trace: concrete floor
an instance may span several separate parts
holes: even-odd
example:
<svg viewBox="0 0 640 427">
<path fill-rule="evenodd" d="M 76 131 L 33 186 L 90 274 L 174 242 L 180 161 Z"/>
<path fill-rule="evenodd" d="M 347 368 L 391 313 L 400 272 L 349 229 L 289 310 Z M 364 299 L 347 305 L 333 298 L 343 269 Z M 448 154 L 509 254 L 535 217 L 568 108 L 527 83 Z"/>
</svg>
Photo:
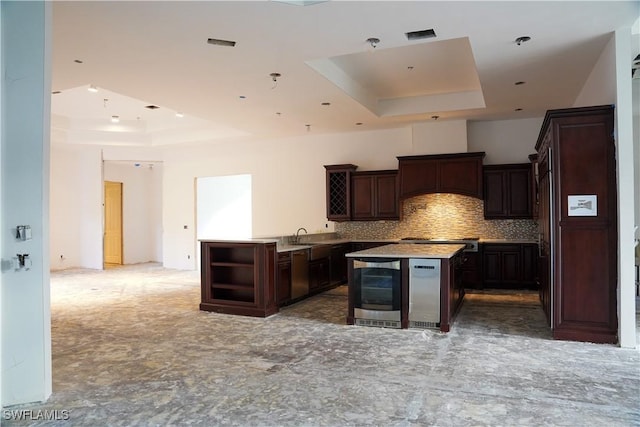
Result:
<svg viewBox="0 0 640 427">
<path fill-rule="evenodd" d="M 33 422 L 2 419 L 2 425 L 120 426 L 213 425 L 246 426 L 640 426 L 640 352 L 614 346 L 551 340 L 535 292 L 469 293 L 450 334 L 429 330 L 392 330 L 345 325 L 347 288 L 341 287 L 296 304 L 267 319 L 239 317 L 198 311 L 200 290 L 198 273 L 165 269 L 153 263 L 102 271 L 74 270 L 52 273 L 53 394 L 47 403 L 8 408 L 12 410 L 58 410 L 58 415 L 68 414 L 69 420 Z"/>
</svg>

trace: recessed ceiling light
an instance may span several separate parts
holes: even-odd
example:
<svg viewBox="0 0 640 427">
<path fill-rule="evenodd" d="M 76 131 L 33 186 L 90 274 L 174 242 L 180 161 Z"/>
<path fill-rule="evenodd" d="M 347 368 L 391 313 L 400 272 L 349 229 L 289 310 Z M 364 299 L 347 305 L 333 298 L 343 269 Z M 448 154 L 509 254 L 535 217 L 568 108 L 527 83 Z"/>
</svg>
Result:
<svg viewBox="0 0 640 427">
<path fill-rule="evenodd" d="M 53 95 L 58 94 L 62 93 L 60 92 L 62 91 L 53 91 L 52 93 Z"/>
<path fill-rule="evenodd" d="M 118 123 L 120 121 L 119 116 L 115 115 L 114 114 L 111 118 L 111 122 L 114 123 Z"/>
<path fill-rule="evenodd" d="M 513 111 L 519 112 L 517 111 L 521 111 L 524 109 L 520 108 L 517 108 Z"/>
<path fill-rule="evenodd" d="M 94 85 L 90 85 L 88 88 L 88 92 L 89 91 L 93 93 L 94 93 L 98 92 L 98 88 L 95 86 Z"/>
<path fill-rule="evenodd" d="M 407 70 L 412 71 L 414 68 L 414 66 L 409 66 L 408 65 Z"/>
<path fill-rule="evenodd" d="M 212 38 L 208 38 L 207 41 L 208 44 L 221 46 L 228 47 L 233 47 L 237 44 L 236 43 L 235 41 L 225 40 Z"/>
<path fill-rule="evenodd" d="M 324 106 L 329 106 L 332 104 L 329 102 L 322 102 L 321 105 Z"/>
<path fill-rule="evenodd" d="M 428 38 L 432 38 L 436 37 L 436 32 L 432 29 L 425 29 L 427 30 L 422 30 L 409 32 L 405 33 L 406 36 L 408 40 L 416 40 Z"/>
<path fill-rule="evenodd" d="M 240 94 L 239 99 L 246 99 L 246 96 L 242 95 L 241 96 Z"/>
<path fill-rule="evenodd" d="M 74 61 L 75 63 L 82 64 L 83 62 L 82 60 L 76 59 Z"/>
<path fill-rule="evenodd" d="M 160 107 L 153 105 L 148 105 L 144 107 L 151 110 L 159 109 L 158 108 Z"/>
<path fill-rule="evenodd" d="M 435 115 L 431 116 L 432 119 L 436 120 L 441 116 Z"/>
<path fill-rule="evenodd" d="M 526 83 L 527 82 L 522 81 L 518 81 L 514 83 L 516 84 L 514 85 L 522 85 Z"/>
<path fill-rule="evenodd" d="M 360 126 L 364 124 L 362 122 L 358 122 L 354 124 L 357 126 Z"/>
<path fill-rule="evenodd" d="M 518 45 L 520 45 L 523 43 L 527 42 L 531 40 L 531 37 L 527 36 L 521 36 L 515 39 L 515 43 Z"/>
<path fill-rule="evenodd" d="M 375 49 L 380 42 L 380 39 L 375 37 L 371 37 L 366 40 L 371 46 L 371 47 Z"/>
</svg>

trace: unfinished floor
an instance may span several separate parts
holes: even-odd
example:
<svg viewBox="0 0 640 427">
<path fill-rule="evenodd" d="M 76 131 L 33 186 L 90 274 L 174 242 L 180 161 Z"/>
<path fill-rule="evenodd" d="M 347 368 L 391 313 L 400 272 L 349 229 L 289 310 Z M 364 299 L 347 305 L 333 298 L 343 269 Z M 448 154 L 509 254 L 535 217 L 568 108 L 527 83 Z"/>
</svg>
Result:
<svg viewBox="0 0 640 427">
<path fill-rule="evenodd" d="M 51 274 L 52 314 L 53 394 L 47 403 L 9 408 L 15 409 L 68 411 L 70 420 L 33 422 L 3 419 L 2 425 L 145 426 L 187 425 L 264 426 L 640 426 L 640 351 L 613 346 L 552 340 L 535 292 L 468 293 L 450 334 L 429 330 L 390 330 L 346 325 L 346 287 L 341 287 L 292 306 L 269 318 L 249 318 L 198 311 L 200 289 L 198 273 L 165 269 L 154 263 L 100 271 L 75 269 Z"/>
</svg>

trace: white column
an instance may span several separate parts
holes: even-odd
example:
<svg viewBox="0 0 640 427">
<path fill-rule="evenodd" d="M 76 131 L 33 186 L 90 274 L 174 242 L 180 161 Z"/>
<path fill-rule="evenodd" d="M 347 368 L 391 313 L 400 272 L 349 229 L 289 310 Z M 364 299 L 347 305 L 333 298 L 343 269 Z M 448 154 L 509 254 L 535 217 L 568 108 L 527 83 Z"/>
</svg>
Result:
<svg viewBox="0 0 640 427">
<path fill-rule="evenodd" d="M 618 301 L 619 341 L 621 347 L 635 348 L 636 344 L 635 327 L 635 293 L 634 246 L 634 187 L 632 91 L 631 72 L 632 53 L 631 44 L 631 28 L 623 28 L 615 31 L 616 109 L 616 138 L 618 151 L 617 158 L 618 206 L 619 266 Z"/>
<path fill-rule="evenodd" d="M 2 406 L 46 400 L 50 396 L 52 387 L 49 275 L 49 136 L 51 81 L 51 50 L 52 2 L 6 2 L 0 2 L 1 43 L 0 52 L 2 67 L 0 86 L 2 105 L 0 120 L 1 148 L 0 167 L 3 176 L 0 185 L 0 227 L 2 265 L 0 279 L 0 389 Z M 24 242 L 16 238 L 15 233 L 17 225 L 30 225 L 33 238 Z M 16 268 L 16 254 L 29 254 L 26 268 Z"/>
</svg>

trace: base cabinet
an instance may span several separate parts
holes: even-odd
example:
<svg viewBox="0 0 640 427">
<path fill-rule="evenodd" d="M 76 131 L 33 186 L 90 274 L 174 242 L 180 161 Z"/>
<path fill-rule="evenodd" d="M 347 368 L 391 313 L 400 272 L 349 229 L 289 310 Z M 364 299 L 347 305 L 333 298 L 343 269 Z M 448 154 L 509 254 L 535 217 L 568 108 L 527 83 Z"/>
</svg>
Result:
<svg viewBox="0 0 640 427">
<path fill-rule="evenodd" d="M 487 288 L 518 289 L 535 289 L 537 282 L 537 245 L 530 243 L 486 243 L 481 245 L 482 255 L 482 268 L 483 286 Z"/>
<path fill-rule="evenodd" d="M 323 290 L 330 286 L 330 262 L 329 258 L 324 258 L 317 260 L 309 261 L 309 289 L 310 293 L 315 293 Z"/>
<path fill-rule="evenodd" d="M 199 308 L 205 311 L 263 317 L 276 313 L 278 309 L 275 293 L 276 249 L 276 243 L 243 243 L 202 241 L 201 246 L 201 302 Z"/>
</svg>

